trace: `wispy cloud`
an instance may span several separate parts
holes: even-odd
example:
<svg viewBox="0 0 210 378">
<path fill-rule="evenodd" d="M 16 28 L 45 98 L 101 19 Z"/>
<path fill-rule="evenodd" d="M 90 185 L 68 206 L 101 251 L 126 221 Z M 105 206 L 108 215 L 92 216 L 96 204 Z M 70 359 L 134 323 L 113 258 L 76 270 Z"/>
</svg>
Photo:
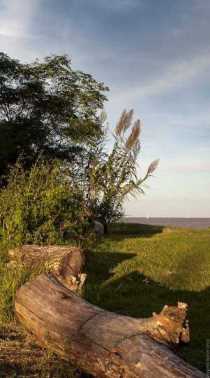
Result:
<svg viewBox="0 0 210 378">
<path fill-rule="evenodd" d="M 18 39 L 21 38 L 25 38 L 29 35 L 30 31 L 29 32 L 30 24 L 31 20 L 39 3 L 39 0 L 20 0 L 22 1 L 16 0 L 1 0 L 0 3 L 1 12 L 0 13 L 0 36 Z"/>
<path fill-rule="evenodd" d="M 128 91 L 126 91 L 125 95 L 128 101 L 130 101 L 135 98 L 143 97 L 147 97 L 157 95 L 161 95 L 173 90 L 179 87 L 184 86 L 190 82 L 204 76 L 206 71 L 210 69 L 210 51 L 204 53 L 187 60 L 179 61 L 168 66 L 164 73 L 159 72 L 159 77 L 147 82 L 143 86 L 139 86 Z M 118 99 L 119 102 L 119 96 Z"/>
<path fill-rule="evenodd" d="M 35 18 L 40 9 L 41 5 L 41 0 L 0 0 L 0 50 L 5 52 L 12 57 L 17 58 L 23 60 L 34 60 L 38 56 L 40 56 L 40 42 L 37 36 L 37 31 L 39 29 L 39 25 L 37 22 L 37 30 L 34 30 L 33 23 Z"/>
</svg>

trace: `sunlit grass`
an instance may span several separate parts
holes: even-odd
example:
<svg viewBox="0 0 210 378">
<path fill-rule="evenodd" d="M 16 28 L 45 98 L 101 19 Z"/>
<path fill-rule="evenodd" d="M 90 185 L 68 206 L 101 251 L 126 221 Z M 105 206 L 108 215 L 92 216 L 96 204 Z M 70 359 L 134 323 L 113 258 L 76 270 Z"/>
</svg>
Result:
<svg viewBox="0 0 210 378">
<path fill-rule="evenodd" d="M 205 370 L 206 339 L 210 337 L 210 324 L 209 320 L 210 306 L 210 229 L 204 230 L 178 229 L 133 225 L 118 225 L 113 228 L 113 232 L 101 242 L 93 252 L 89 254 L 88 263 L 88 279 L 86 291 L 86 296 L 88 300 L 110 310 L 137 317 L 150 316 L 153 311 L 159 312 L 164 304 L 175 304 L 178 300 L 189 304 L 189 315 L 191 330 L 191 340 L 190 344 L 181 348 L 179 352 L 186 360 L 201 369 Z"/>
</svg>

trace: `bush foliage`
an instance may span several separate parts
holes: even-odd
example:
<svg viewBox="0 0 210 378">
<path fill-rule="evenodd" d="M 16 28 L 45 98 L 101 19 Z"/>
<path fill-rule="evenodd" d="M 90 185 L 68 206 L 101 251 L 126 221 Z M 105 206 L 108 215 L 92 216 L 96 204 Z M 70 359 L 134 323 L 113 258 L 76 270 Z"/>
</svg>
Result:
<svg viewBox="0 0 210 378">
<path fill-rule="evenodd" d="M 58 161 L 52 163 L 38 162 L 29 170 L 25 172 L 19 161 L 11 171 L 8 180 L 8 185 L 0 190 L 0 211 L 1 233 L 3 240 L 12 244 L 31 243 L 52 243 L 59 242 L 62 238 L 65 229 L 69 229 L 74 237 L 78 235 L 82 235 L 87 227 L 87 215 L 82 190 L 73 183 L 63 167 Z"/>
</svg>

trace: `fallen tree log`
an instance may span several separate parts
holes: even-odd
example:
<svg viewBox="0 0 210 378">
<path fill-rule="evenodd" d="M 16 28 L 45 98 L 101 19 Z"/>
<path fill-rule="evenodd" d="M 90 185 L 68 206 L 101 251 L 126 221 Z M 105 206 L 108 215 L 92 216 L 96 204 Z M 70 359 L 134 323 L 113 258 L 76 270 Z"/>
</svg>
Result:
<svg viewBox="0 0 210 378">
<path fill-rule="evenodd" d="M 19 320 L 29 331 L 33 333 L 40 344 L 59 354 L 63 358 L 99 378 L 134 378 L 138 377 L 151 378 L 182 378 L 190 377 L 199 378 L 204 377 L 203 373 L 188 364 L 171 351 L 165 344 L 177 343 L 189 340 L 189 328 L 185 323 L 186 313 L 186 305 L 181 303 L 177 306 L 165 306 L 159 315 L 154 313 L 152 317 L 145 319 L 137 319 L 108 312 L 90 304 L 62 285 L 54 274 L 42 274 L 32 281 L 28 282 L 19 289 L 16 296 L 15 305 L 16 316 Z"/>
<path fill-rule="evenodd" d="M 86 278 L 86 274 L 82 272 L 85 264 L 85 253 L 80 248 L 72 246 L 64 246 L 52 245 L 48 246 L 30 245 L 25 245 L 12 249 L 8 250 L 8 255 L 10 260 L 9 265 L 23 265 L 29 269 L 34 270 L 40 271 L 46 270 L 53 273 L 62 284 L 67 287 L 71 290 L 76 292 L 80 292 L 84 284 Z"/>
</svg>

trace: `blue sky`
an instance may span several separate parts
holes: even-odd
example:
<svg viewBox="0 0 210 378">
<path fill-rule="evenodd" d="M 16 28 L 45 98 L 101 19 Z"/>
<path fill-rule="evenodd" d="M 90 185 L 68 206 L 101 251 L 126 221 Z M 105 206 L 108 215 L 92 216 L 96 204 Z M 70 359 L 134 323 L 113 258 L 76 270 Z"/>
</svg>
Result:
<svg viewBox="0 0 210 378">
<path fill-rule="evenodd" d="M 52 54 L 70 54 L 74 67 L 90 73 L 96 78 L 110 87 L 106 109 L 110 126 L 112 128 L 124 108 L 134 108 L 136 117 L 143 121 L 142 140 L 142 151 L 139 161 L 139 172 L 142 176 L 149 162 L 160 157 L 159 168 L 147 184 L 145 196 L 130 200 L 125 204 L 126 214 L 134 216 L 175 216 L 210 217 L 210 34 L 210 0 L 76 0 L 0 0 L 0 50 L 7 52 L 11 56 L 26 61 Z"/>
</svg>

